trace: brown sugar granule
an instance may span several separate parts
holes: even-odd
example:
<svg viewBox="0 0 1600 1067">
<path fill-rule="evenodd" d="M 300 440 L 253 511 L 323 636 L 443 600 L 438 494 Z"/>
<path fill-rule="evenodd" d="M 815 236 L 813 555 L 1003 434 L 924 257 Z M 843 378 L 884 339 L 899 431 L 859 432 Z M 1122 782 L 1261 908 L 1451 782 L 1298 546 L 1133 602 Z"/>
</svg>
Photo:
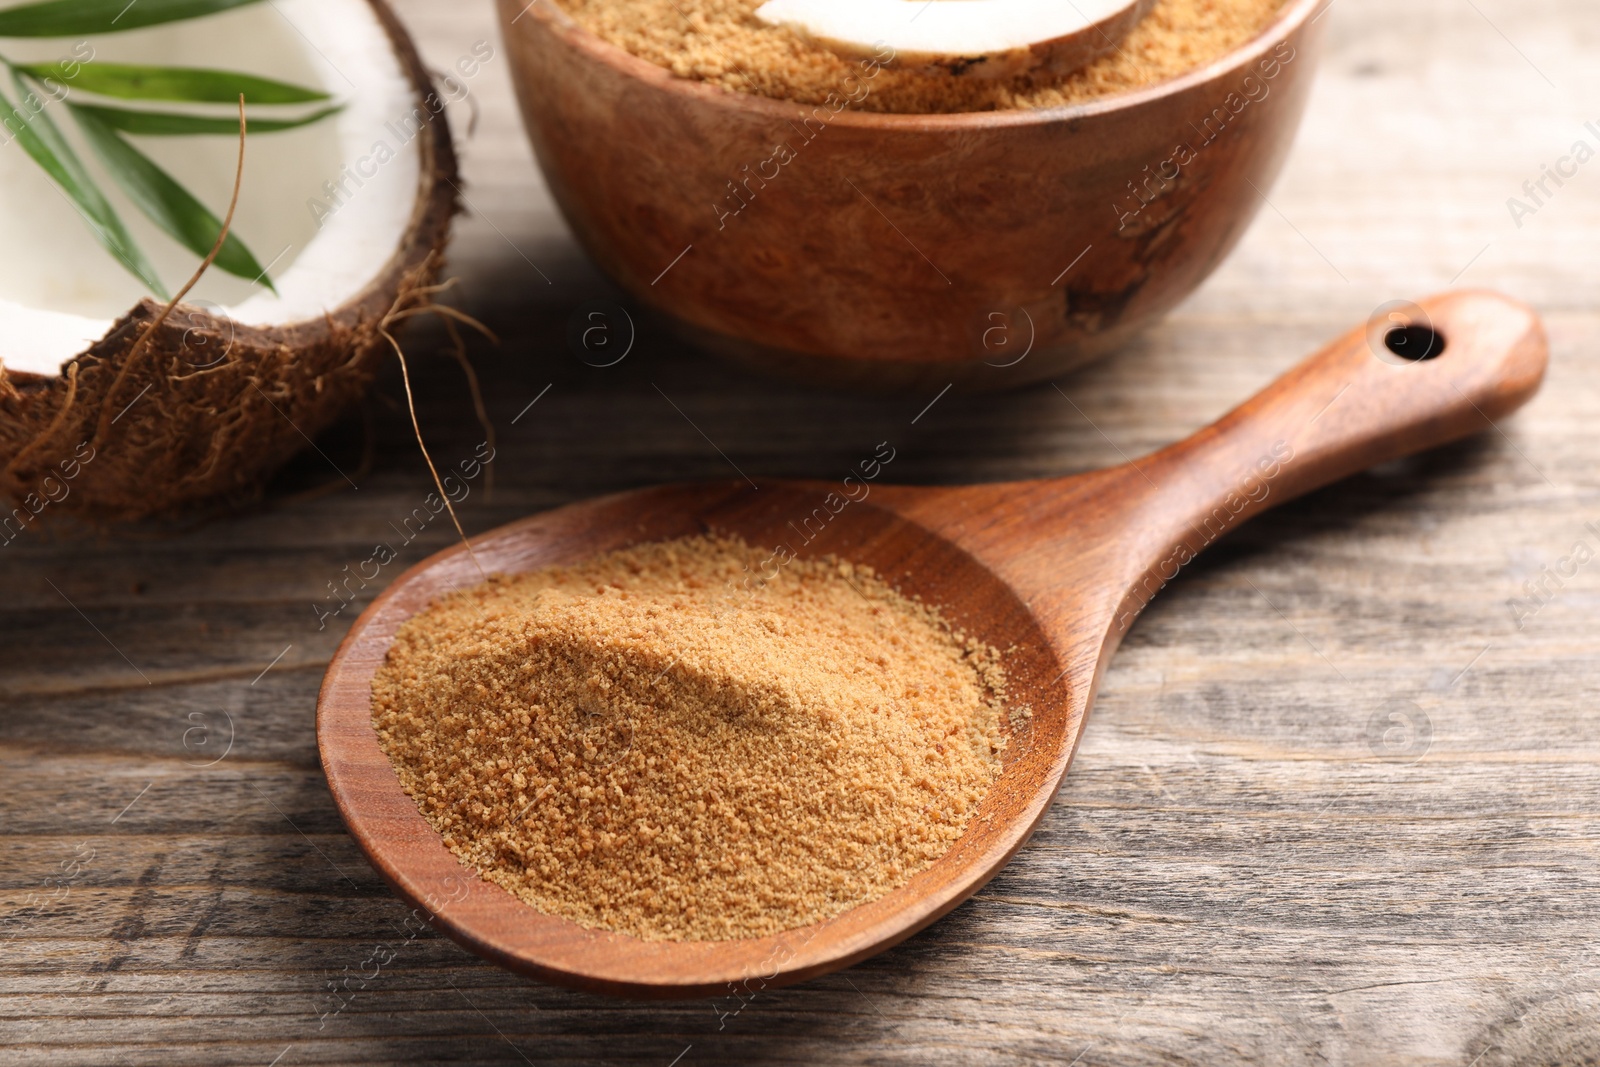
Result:
<svg viewBox="0 0 1600 1067">
<path fill-rule="evenodd" d="M 772 555 L 735 540 L 698 538 L 636 546 L 563 568 L 506 577 L 442 598 L 403 625 L 372 685 L 373 725 L 408 794 L 458 858 L 540 911 L 646 939 L 716 940 L 767 935 L 827 918 L 895 889 L 946 852 L 964 829 L 1001 768 L 1004 679 L 997 652 L 954 632 L 934 610 L 901 596 L 868 569 L 831 558 L 774 563 Z"/>
<path fill-rule="evenodd" d="M 945 113 L 1051 107 L 1077 103 L 1162 82 L 1220 58 L 1260 34 L 1278 13 L 1285 0 L 1160 0 L 1113 52 L 1065 78 L 1044 73 L 992 81 L 896 68 L 892 63 L 867 75 L 859 60 L 843 57 L 785 28 L 764 25 L 753 14 L 764 0 L 558 0 L 577 22 L 598 36 L 681 77 L 700 80 L 734 90 L 811 104 L 824 104 L 831 93 L 852 100 L 848 109 L 900 113 Z"/>
</svg>

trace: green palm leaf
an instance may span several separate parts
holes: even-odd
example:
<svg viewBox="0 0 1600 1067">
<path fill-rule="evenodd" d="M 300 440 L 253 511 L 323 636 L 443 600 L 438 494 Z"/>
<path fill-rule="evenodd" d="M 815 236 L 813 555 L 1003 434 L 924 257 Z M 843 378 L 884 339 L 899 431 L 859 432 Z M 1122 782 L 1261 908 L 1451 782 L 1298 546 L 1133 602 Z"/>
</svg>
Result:
<svg viewBox="0 0 1600 1067">
<path fill-rule="evenodd" d="M 127 195 L 156 225 L 197 255 L 208 256 L 222 231 L 222 221 L 168 174 L 96 116 L 82 108 L 72 108 L 78 125 L 108 170 Z M 259 281 L 276 291 L 262 266 L 239 238 L 229 233 L 214 263 L 220 269 L 251 281 Z"/>
<path fill-rule="evenodd" d="M 330 96 L 322 91 L 255 75 L 213 69 L 108 63 L 83 64 L 70 79 L 63 64 L 14 64 L 1 57 L 25 103 L 23 109 L 14 108 L 0 91 L 0 123 L 69 198 L 102 246 L 156 294 L 166 298 L 161 280 L 66 139 L 43 108 L 23 77 L 52 90 L 66 81 L 87 93 L 116 99 L 209 103 L 298 104 L 328 101 Z M 233 119 L 68 103 L 79 127 L 107 171 L 142 212 L 195 255 L 208 256 L 222 234 L 221 221 L 165 171 L 125 139 L 122 134 L 162 136 L 233 134 L 239 129 Z M 203 17 L 262 2 L 258 0 L 36 0 L 0 8 L 0 37 L 75 37 L 113 33 Z M 231 233 L 224 238 L 214 265 L 229 273 L 276 288 L 249 249 Z M 255 132 L 275 132 L 312 124 L 342 110 L 332 105 L 300 118 L 264 119 L 251 124 Z M 53 92 L 54 101 L 65 101 L 65 92 Z"/>
<path fill-rule="evenodd" d="M 41 105 L 38 109 L 18 110 L 0 91 L 0 105 L 4 110 L 4 124 L 30 156 L 68 197 L 83 217 L 93 235 L 120 263 L 163 300 L 167 293 L 153 266 L 138 247 L 114 210 Z M 39 100 L 14 71 L 13 80 L 26 109 L 29 96 Z"/>
<path fill-rule="evenodd" d="M 131 110 L 89 105 L 69 105 L 77 112 L 89 113 L 106 125 L 121 132 L 135 135 L 166 136 L 238 134 L 238 119 L 215 118 L 175 113 Z M 342 107 L 331 107 L 319 110 L 302 118 L 283 120 L 255 119 L 249 121 L 250 134 L 278 132 L 312 124 L 340 111 Z"/>
<path fill-rule="evenodd" d="M 195 18 L 257 3 L 262 0 L 105 0 L 45 0 L 0 10 L 0 37 L 64 37 L 111 33 Z"/>
<path fill-rule="evenodd" d="M 327 93 L 268 78 L 214 69 L 107 63 L 86 63 L 71 80 L 71 88 L 122 99 L 236 104 L 241 94 L 250 105 L 307 103 L 331 99 Z M 63 81 L 57 64 L 19 66 L 38 80 Z"/>
</svg>

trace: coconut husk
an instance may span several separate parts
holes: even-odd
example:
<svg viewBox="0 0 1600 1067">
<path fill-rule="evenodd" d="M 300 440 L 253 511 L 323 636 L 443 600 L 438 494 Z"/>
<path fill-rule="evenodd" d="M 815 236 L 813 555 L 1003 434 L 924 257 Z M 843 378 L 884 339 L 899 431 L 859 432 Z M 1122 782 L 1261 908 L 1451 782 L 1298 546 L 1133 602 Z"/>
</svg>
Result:
<svg viewBox="0 0 1600 1067">
<path fill-rule="evenodd" d="M 129 520 L 191 509 L 202 503 L 251 500 L 272 474 L 361 397 L 392 350 L 385 337 L 430 301 L 457 202 L 458 165 L 443 108 L 430 106 L 418 143 L 422 173 L 411 221 L 400 247 L 375 279 L 355 299 L 319 320 L 272 327 L 247 327 L 182 303 L 163 319 L 165 305 L 146 298 L 54 378 L 0 371 L 0 491 L 16 505 L 0 519 L 0 542 L 50 514 L 70 514 L 96 522 Z M 383 0 L 370 0 L 420 101 L 435 92 L 425 68 L 406 32 Z"/>
</svg>

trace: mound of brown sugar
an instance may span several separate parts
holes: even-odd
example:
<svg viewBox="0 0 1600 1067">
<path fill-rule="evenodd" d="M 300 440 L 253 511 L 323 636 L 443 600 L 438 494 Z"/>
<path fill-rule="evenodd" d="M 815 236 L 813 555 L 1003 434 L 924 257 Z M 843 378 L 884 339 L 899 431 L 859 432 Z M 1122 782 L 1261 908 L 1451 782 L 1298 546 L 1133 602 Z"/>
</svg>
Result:
<svg viewBox="0 0 1600 1067">
<path fill-rule="evenodd" d="M 572 566 L 491 581 L 443 598 L 402 626 L 373 684 L 373 725 L 407 792 L 458 858 L 540 911 L 646 939 L 715 940 L 766 935 L 816 922 L 887 893 L 941 856 L 960 835 L 1000 769 L 1003 680 L 997 653 L 954 632 L 935 611 L 902 597 L 869 570 L 832 559 L 775 561 L 739 541 L 698 538 L 633 547 Z"/>
<path fill-rule="evenodd" d="M 884 66 L 865 78 L 861 61 L 840 56 L 786 28 L 765 25 L 753 16 L 763 0 L 560 0 L 561 5 L 584 27 L 604 39 L 678 75 L 745 92 L 811 104 L 826 103 L 830 93 L 849 100 L 853 110 L 905 113 L 944 113 L 1062 106 L 1166 81 L 1219 58 L 1258 35 L 1278 13 L 1284 0 L 1160 0 L 1115 50 L 1084 69 L 1064 77 L 1045 74 L 1004 80 L 984 80 Z"/>
</svg>

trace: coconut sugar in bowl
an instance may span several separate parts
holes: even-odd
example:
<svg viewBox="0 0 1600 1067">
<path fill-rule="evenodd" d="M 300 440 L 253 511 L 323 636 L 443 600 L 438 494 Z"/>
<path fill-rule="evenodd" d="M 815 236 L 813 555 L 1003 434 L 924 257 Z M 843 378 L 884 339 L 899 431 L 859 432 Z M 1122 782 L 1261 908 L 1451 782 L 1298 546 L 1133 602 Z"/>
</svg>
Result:
<svg viewBox="0 0 1600 1067">
<path fill-rule="evenodd" d="M 1251 0 L 1160 0 L 1114 52 L 1073 77 L 1040 86 L 963 81 L 950 89 L 888 64 L 838 58 L 796 37 L 787 42 L 717 20 L 731 0 L 705 0 L 670 18 L 689 22 L 681 40 L 658 8 L 682 10 L 661 0 L 498 0 L 524 122 L 553 195 L 582 244 L 623 289 L 701 346 L 760 369 L 813 382 L 880 389 L 926 387 L 1007 388 L 1043 379 L 1108 353 L 1193 291 L 1241 237 L 1286 158 L 1311 85 L 1323 24 L 1313 17 L 1325 0 L 1269 0 L 1259 28 L 1228 24 L 1240 41 L 1214 56 L 1226 11 Z M 817 97 L 836 73 L 841 95 Z"/>
</svg>

